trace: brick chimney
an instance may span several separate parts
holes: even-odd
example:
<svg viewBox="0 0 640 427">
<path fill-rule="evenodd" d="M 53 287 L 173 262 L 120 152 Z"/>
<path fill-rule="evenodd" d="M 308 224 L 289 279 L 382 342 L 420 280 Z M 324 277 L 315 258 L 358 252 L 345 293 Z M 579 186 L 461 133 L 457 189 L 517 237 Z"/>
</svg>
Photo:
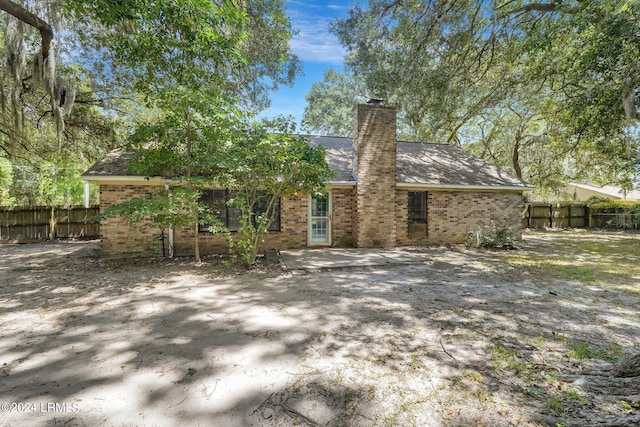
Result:
<svg viewBox="0 0 640 427">
<path fill-rule="evenodd" d="M 396 110 L 392 107 L 383 106 L 381 100 L 372 100 L 366 104 L 356 105 L 353 110 L 354 120 L 353 153 L 352 168 L 357 180 L 356 195 L 356 215 L 355 238 L 357 247 L 391 247 L 396 245 L 396 225 L 395 221 L 396 203 Z"/>
</svg>

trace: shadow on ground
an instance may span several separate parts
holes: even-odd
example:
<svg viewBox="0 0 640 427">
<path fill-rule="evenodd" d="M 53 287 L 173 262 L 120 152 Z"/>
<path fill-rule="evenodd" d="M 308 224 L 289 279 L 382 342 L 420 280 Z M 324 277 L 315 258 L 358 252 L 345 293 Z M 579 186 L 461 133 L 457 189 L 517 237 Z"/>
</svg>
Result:
<svg viewBox="0 0 640 427">
<path fill-rule="evenodd" d="M 60 245 L 0 246 L 0 401 L 12 403 L 5 425 L 63 423 L 67 425 L 427 425 L 552 425 L 563 420 L 586 420 L 585 424 L 638 417 L 632 396 L 624 393 L 607 398 L 583 385 L 589 369 L 607 370 L 616 361 L 638 349 L 639 296 L 598 284 L 582 284 L 561 280 L 538 284 L 524 271 L 495 261 L 505 255 L 442 250 L 424 251 L 424 264 L 354 269 L 295 275 L 274 271 L 256 271 L 239 274 L 210 262 L 195 266 L 189 260 L 101 262 L 94 244 L 80 243 Z M 580 360 L 574 353 L 582 348 L 604 356 Z M 551 244 L 542 239 L 532 244 L 530 251 Z"/>
</svg>

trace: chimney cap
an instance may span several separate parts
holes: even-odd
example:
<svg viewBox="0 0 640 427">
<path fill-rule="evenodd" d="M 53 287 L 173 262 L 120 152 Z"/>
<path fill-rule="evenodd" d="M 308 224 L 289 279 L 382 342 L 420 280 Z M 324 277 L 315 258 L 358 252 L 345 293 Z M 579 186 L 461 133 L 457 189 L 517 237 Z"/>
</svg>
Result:
<svg viewBox="0 0 640 427">
<path fill-rule="evenodd" d="M 367 104 L 374 105 L 382 105 L 385 101 L 384 99 L 378 98 L 370 98 L 367 102 Z"/>
</svg>

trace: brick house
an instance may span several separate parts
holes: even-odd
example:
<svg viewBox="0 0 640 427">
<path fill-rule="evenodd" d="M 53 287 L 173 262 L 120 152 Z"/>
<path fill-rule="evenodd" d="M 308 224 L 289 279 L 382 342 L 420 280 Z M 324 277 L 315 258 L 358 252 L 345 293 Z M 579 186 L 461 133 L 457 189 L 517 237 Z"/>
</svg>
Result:
<svg viewBox="0 0 640 427">
<path fill-rule="evenodd" d="M 522 193 L 533 187 L 453 145 L 396 141 L 396 112 L 394 108 L 375 104 L 364 104 L 354 107 L 354 138 L 310 136 L 310 144 L 320 144 L 325 148 L 327 161 L 337 176 L 328 185 L 326 194 L 321 197 L 300 194 L 280 201 L 279 215 L 267 238 L 266 246 L 282 249 L 321 246 L 348 247 L 384 247 L 462 242 L 467 232 L 492 223 L 520 230 L 521 224 Z M 153 193 L 167 184 L 162 177 L 132 176 L 126 172 L 129 153 L 116 149 L 82 175 L 84 180 L 99 182 L 101 211 L 112 204 Z M 161 253 L 162 247 L 157 237 L 161 231 L 150 227 L 130 227 L 123 218 L 111 217 L 101 223 L 102 253 L 106 256 L 146 255 Z M 237 211 L 225 207 L 226 190 L 214 189 L 203 194 L 203 200 L 221 207 L 222 217 L 232 232 L 236 226 Z M 192 254 L 194 230 L 190 229 L 167 230 L 175 255 Z M 201 253 L 225 252 L 227 244 L 222 237 L 204 231 L 200 233 Z"/>
</svg>

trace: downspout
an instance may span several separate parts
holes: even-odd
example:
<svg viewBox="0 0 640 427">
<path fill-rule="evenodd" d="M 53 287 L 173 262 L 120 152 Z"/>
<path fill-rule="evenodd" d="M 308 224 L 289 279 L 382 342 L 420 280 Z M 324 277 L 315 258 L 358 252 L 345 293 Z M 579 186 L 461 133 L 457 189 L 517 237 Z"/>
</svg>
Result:
<svg viewBox="0 0 640 427">
<path fill-rule="evenodd" d="M 90 206 L 90 192 L 89 183 L 88 181 L 84 181 L 83 194 L 83 198 L 84 206 L 87 210 Z"/>
<path fill-rule="evenodd" d="M 170 224 L 168 231 L 168 256 L 169 258 L 173 258 L 174 254 L 174 230 L 172 226 Z M 165 189 L 169 195 L 171 197 L 171 193 L 170 189 L 169 184 L 165 182 Z"/>
</svg>

